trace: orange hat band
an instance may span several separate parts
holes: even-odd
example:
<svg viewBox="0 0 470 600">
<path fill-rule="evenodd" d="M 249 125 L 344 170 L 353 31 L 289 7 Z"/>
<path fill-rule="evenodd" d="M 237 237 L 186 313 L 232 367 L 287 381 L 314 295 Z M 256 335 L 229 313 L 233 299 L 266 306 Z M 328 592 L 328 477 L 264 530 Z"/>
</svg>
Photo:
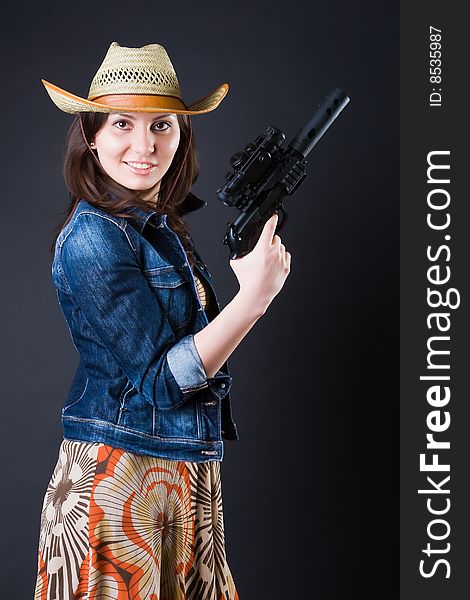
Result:
<svg viewBox="0 0 470 600">
<path fill-rule="evenodd" d="M 178 98 L 172 96 L 137 94 L 114 94 L 112 95 L 105 95 L 94 98 L 88 98 L 89 101 L 95 102 L 112 107 L 128 107 L 128 111 L 133 108 L 137 109 L 158 108 L 165 109 L 186 110 L 187 108 L 183 102 Z"/>
</svg>

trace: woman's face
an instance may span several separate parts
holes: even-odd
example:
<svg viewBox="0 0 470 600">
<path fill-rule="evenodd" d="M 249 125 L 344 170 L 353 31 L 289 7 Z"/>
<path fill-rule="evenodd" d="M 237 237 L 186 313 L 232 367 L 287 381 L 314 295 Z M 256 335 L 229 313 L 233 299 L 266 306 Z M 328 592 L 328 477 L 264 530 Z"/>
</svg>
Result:
<svg viewBox="0 0 470 600">
<path fill-rule="evenodd" d="M 104 124 L 96 134 L 94 140 L 98 158 L 103 168 L 110 177 L 120 184 L 130 189 L 143 191 L 155 187 L 155 193 L 159 190 L 161 181 L 171 164 L 178 147 L 180 139 L 180 129 L 176 114 L 164 114 L 127 112 L 125 113 L 110 113 Z"/>
</svg>

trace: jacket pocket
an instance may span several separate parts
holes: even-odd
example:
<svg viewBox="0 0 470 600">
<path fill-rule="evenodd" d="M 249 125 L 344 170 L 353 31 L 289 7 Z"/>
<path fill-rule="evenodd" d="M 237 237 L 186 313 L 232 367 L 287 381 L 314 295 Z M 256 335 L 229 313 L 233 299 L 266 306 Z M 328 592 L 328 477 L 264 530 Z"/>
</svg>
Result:
<svg viewBox="0 0 470 600">
<path fill-rule="evenodd" d="M 170 410 L 155 410 L 155 429 L 154 434 L 162 438 L 195 440 L 200 439 L 201 434 L 200 427 L 200 422 L 201 418 L 199 404 L 195 397 L 193 397 L 177 408 Z"/>
<path fill-rule="evenodd" d="M 190 285 L 182 273 L 181 273 L 173 265 L 143 270 L 149 285 L 156 295 L 161 306 L 173 329 L 179 329 L 188 324 L 192 317 L 195 303 Z"/>
<path fill-rule="evenodd" d="M 129 380 L 120 396 L 119 405 L 119 412 L 116 424 L 130 430 L 151 435 L 153 434 L 154 409 L 149 403 L 142 399 L 135 388 Z"/>
</svg>

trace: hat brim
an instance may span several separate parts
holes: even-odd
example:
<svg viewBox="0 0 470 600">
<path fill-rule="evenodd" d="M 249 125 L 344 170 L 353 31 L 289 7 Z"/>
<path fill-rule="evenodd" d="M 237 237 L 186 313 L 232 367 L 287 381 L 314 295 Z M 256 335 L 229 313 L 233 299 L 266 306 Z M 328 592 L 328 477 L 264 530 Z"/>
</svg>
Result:
<svg viewBox="0 0 470 600">
<path fill-rule="evenodd" d="M 215 109 L 220 103 L 227 93 L 229 88 L 228 83 L 224 83 L 217 87 L 214 91 L 198 100 L 186 105 L 178 98 L 171 96 L 135 94 L 125 94 L 102 96 L 96 100 L 85 99 L 75 95 L 45 80 L 41 80 L 54 104 L 61 110 L 70 114 L 77 114 L 81 112 L 102 112 L 106 113 L 127 111 L 132 112 L 166 113 L 187 114 L 191 115 L 207 113 Z"/>
</svg>

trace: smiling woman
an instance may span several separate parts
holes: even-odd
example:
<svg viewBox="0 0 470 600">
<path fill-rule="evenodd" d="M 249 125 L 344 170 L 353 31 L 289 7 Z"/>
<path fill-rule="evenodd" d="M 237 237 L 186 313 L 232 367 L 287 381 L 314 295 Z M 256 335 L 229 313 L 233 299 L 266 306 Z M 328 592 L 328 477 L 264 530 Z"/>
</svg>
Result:
<svg viewBox="0 0 470 600">
<path fill-rule="evenodd" d="M 109 176 L 125 187 L 136 190 L 144 191 L 151 189 L 156 198 L 162 179 L 167 172 L 174 158 L 180 142 L 180 128 L 176 114 L 168 114 L 156 117 L 147 113 L 119 113 L 110 115 L 90 143 L 96 150 L 97 156 L 102 166 Z M 157 204 L 155 199 L 152 205 Z"/>
<path fill-rule="evenodd" d="M 189 115 L 212 111 L 228 91 L 227 83 L 193 104 L 184 104 L 174 70 L 164 48 L 156 43 L 140 48 L 126 48 L 113 43 L 93 80 L 87 100 L 43 82 L 54 103 L 63 111 L 78 114 L 67 135 L 64 174 L 70 198 L 66 221 L 60 225 L 53 244 L 52 281 L 80 361 L 62 408 L 63 439 L 42 507 L 35 600 L 91 598 L 185 600 L 238 600 L 238 593 L 226 558 L 220 470 L 225 440 L 238 440 L 237 426 L 232 418 L 228 358 L 279 292 L 290 270 L 290 256 L 275 234 L 276 220 L 269 219 L 253 252 L 229 263 L 241 284 L 239 292 L 221 311 L 210 275 L 189 234 L 183 215 L 206 204 L 188 191 L 199 173 Z"/>
</svg>

